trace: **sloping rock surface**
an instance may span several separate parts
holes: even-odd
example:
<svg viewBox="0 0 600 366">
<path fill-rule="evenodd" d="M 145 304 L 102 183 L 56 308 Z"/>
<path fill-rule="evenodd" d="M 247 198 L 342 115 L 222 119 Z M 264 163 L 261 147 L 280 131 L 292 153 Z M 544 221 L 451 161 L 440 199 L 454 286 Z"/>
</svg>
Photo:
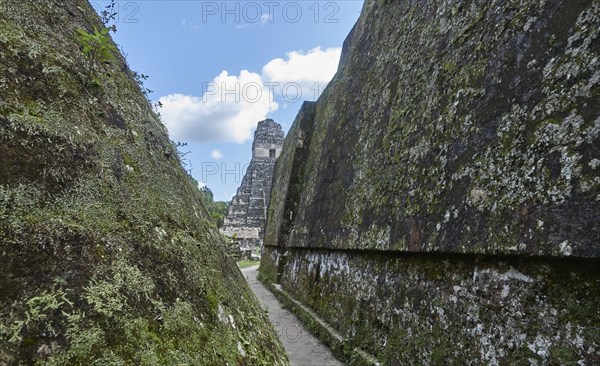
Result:
<svg viewBox="0 0 600 366">
<path fill-rule="evenodd" d="M 148 365 L 287 364 L 285 354 L 271 326 L 233 261 L 223 254 L 221 239 L 202 204 L 200 194 L 182 168 L 177 153 L 121 55 L 99 67 L 101 76 L 96 84 L 86 79 L 86 60 L 76 37 L 77 27 L 91 32 L 102 25 L 88 1 L 22 1 L 0 0 L 0 365 Z"/>
</svg>

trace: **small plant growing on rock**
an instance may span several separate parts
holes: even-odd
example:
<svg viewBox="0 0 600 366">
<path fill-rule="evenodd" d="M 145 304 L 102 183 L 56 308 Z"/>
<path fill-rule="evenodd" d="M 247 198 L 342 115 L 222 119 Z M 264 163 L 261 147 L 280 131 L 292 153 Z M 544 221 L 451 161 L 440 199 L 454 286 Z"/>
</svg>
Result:
<svg viewBox="0 0 600 366">
<path fill-rule="evenodd" d="M 104 63 L 114 60 L 115 58 L 114 52 L 118 51 L 112 42 L 108 34 L 111 29 L 106 27 L 99 30 L 94 26 L 94 33 L 89 33 L 82 28 L 77 29 L 79 44 L 84 48 L 82 49 L 87 61 L 85 79 L 86 83 L 90 83 L 99 84 L 99 73 L 100 66 Z"/>
</svg>

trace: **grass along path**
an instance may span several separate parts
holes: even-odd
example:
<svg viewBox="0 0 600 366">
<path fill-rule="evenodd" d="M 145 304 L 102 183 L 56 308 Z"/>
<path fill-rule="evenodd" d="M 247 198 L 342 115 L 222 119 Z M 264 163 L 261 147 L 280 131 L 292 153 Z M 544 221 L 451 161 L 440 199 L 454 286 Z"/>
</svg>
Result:
<svg viewBox="0 0 600 366">
<path fill-rule="evenodd" d="M 244 260 L 237 262 L 237 263 L 240 269 L 250 268 L 251 267 L 256 266 L 260 264 L 260 261 L 252 261 Z"/>
</svg>

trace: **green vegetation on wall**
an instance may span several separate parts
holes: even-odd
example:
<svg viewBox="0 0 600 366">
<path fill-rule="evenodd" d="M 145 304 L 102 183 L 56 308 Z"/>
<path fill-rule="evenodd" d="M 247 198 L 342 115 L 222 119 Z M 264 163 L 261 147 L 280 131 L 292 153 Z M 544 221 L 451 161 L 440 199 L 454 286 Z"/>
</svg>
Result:
<svg viewBox="0 0 600 366">
<path fill-rule="evenodd" d="M 222 239 L 208 214 L 197 186 L 190 181 L 175 147 L 122 55 L 115 52 L 113 60 L 91 67 L 103 77 L 91 88 L 87 77 L 91 59 L 76 29 L 103 29 L 103 23 L 86 0 L 40 0 L 33 2 L 2 0 L 0 4 L 0 259 L 0 365 L 34 364 L 39 365 L 207 365 L 220 364 L 287 365 L 286 355 L 266 317 L 233 261 L 224 254 Z M 100 34 L 114 48 L 106 32 Z"/>
<path fill-rule="evenodd" d="M 99 29 L 94 27 L 93 32 L 89 33 L 85 30 L 81 28 L 77 29 L 78 37 L 78 41 L 82 47 L 82 51 L 87 59 L 87 63 L 85 75 L 86 82 L 98 84 L 100 83 L 100 65 L 115 59 L 114 53 L 117 51 L 108 34 L 110 30 L 109 28 L 103 28 Z"/>
</svg>

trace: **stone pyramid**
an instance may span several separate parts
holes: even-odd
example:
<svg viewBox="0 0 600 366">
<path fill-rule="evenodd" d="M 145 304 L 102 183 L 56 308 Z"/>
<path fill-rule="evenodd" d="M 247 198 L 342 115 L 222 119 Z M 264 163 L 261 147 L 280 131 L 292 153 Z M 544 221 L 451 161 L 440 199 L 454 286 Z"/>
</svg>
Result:
<svg viewBox="0 0 600 366">
<path fill-rule="evenodd" d="M 232 200 L 221 232 L 230 237 L 237 239 L 242 249 L 250 249 L 261 245 L 263 237 L 263 231 L 271 188 L 273 169 L 277 158 L 280 154 L 284 138 L 284 134 L 281 125 L 270 119 L 259 122 L 255 132 L 252 150 L 252 159 L 242 180 L 241 184 Z"/>
</svg>

